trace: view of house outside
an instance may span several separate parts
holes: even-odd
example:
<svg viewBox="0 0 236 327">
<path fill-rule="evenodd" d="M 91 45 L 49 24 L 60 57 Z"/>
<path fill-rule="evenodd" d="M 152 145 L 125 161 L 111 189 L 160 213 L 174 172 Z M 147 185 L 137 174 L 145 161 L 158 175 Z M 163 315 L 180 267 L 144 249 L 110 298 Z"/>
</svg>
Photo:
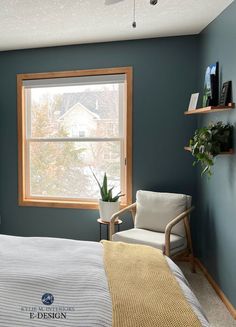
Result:
<svg viewBox="0 0 236 327">
<path fill-rule="evenodd" d="M 99 190 L 91 171 L 91 168 L 101 182 L 105 171 L 108 176 L 110 187 L 114 185 L 114 192 L 121 190 L 121 152 L 123 144 L 122 129 L 120 125 L 121 118 L 120 101 L 120 89 L 124 86 L 117 84 L 94 85 L 70 87 L 66 86 L 28 89 L 27 123 L 30 169 L 30 179 L 29 192 L 31 196 L 95 199 L 99 198 Z"/>
</svg>

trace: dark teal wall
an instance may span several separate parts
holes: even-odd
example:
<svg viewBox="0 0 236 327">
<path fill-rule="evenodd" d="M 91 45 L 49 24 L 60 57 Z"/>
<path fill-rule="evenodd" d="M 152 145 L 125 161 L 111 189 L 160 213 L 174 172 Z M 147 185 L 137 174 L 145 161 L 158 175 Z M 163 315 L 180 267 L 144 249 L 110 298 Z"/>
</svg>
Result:
<svg viewBox="0 0 236 327">
<path fill-rule="evenodd" d="M 231 302 L 236 306 L 236 284 L 235 280 L 236 274 L 236 155 L 229 156 L 225 155 L 223 156 L 217 156 L 214 168 L 214 175 L 209 179 L 199 177 L 198 182 L 199 206 L 198 215 L 199 221 L 196 227 L 197 233 L 198 254 L 209 271 Z M 212 23 L 200 34 L 201 48 L 201 63 L 199 72 L 201 77 L 200 80 L 199 89 L 203 86 L 205 68 L 209 64 L 219 61 L 220 69 L 221 81 L 232 80 L 233 88 L 234 101 L 236 101 L 236 4 L 235 2 L 227 9 Z M 236 119 L 236 109 L 234 112 L 214 113 L 202 116 L 199 120 L 199 126 L 206 125 L 210 122 L 222 121 L 232 123 L 235 127 Z M 234 139 L 234 145 L 236 136 L 235 132 Z"/>
<path fill-rule="evenodd" d="M 1 151 L 0 172 L 0 213 L 2 217 L 1 232 L 9 234 L 33 236 L 51 236 L 90 240 L 97 240 L 99 229 L 95 219 L 99 216 L 97 211 L 62 209 L 19 207 L 17 203 L 17 127 L 16 104 L 16 74 L 21 73 L 69 70 L 123 66 L 133 66 L 134 72 L 133 145 L 133 186 L 134 194 L 137 189 L 146 189 L 195 194 L 196 181 L 189 154 L 184 152 L 183 148 L 196 123 L 195 119 L 186 119 L 183 114 L 189 100 L 190 95 L 196 88 L 197 82 L 196 75 L 198 38 L 192 36 L 157 39 L 107 43 L 5 52 L 0 53 L 0 147 Z M 129 221 L 123 228 L 130 226 Z"/>
</svg>

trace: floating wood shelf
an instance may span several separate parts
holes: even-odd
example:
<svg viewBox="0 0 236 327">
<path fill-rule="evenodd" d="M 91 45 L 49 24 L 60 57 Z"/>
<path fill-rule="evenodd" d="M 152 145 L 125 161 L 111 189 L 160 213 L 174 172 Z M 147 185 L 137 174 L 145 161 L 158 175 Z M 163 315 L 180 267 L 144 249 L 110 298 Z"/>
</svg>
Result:
<svg viewBox="0 0 236 327">
<path fill-rule="evenodd" d="M 221 155 L 228 154 L 234 154 L 234 150 L 232 149 L 227 150 L 229 151 L 222 152 L 220 153 Z M 184 146 L 184 150 L 191 152 L 191 148 L 186 146 L 185 148 Z"/>
<path fill-rule="evenodd" d="M 228 106 L 210 106 L 203 108 L 194 109 L 190 110 L 184 112 L 185 115 L 200 114 L 215 112 L 220 112 L 234 109 L 235 107 L 235 103 L 229 103 Z"/>
</svg>

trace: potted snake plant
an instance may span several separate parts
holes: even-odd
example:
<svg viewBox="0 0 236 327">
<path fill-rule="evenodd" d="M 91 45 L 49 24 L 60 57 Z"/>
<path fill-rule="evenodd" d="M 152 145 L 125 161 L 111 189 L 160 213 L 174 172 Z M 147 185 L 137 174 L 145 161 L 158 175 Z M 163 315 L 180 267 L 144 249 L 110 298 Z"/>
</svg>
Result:
<svg viewBox="0 0 236 327">
<path fill-rule="evenodd" d="M 99 187 L 100 191 L 101 199 L 99 199 L 99 206 L 100 218 L 104 221 L 110 222 L 108 221 L 110 221 L 113 214 L 119 211 L 120 205 L 119 198 L 123 196 L 125 195 L 120 193 L 122 192 L 118 192 L 114 197 L 112 193 L 114 186 L 108 189 L 108 185 L 107 176 L 105 172 L 104 175 L 102 185 L 99 181 L 93 171 L 92 173 Z"/>
</svg>

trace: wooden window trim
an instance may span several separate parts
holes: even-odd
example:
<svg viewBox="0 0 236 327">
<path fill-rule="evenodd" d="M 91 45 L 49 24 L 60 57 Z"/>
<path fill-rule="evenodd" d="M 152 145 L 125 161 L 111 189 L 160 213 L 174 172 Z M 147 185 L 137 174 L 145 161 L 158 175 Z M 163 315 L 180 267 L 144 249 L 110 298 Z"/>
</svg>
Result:
<svg viewBox="0 0 236 327">
<path fill-rule="evenodd" d="M 87 76 L 104 75 L 125 74 L 127 83 L 127 110 L 125 119 L 125 131 L 126 135 L 125 140 L 125 147 L 126 167 L 125 171 L 126 199 L 126 203 L 122 203 L 121 208 L 132 203 L 132 96 L 132 92 L 133 76 L 132 67 L 117 67 L 113 68 L 93 69 L 85 70 L 65 71 L 57 72 L 41 73 L 17 74 L 17 100 L 18 132 L 18 202 L 19 206 L 47 207 L 66 208 L 93 209 L 98 209 L 98 202 L 85 202 L 84 200 L 63 198 L 57 199 L 47 199 L 40 197 L 34 197 L 26 198 L 25 171 L 26 162 L 25 157 L 26 150 L 25 129 L 25 114 L 24 105 L 25 103 L 23 81 L 25 80 L 44 79 L 61 78 L 72 77 Z"/>
</svg>

